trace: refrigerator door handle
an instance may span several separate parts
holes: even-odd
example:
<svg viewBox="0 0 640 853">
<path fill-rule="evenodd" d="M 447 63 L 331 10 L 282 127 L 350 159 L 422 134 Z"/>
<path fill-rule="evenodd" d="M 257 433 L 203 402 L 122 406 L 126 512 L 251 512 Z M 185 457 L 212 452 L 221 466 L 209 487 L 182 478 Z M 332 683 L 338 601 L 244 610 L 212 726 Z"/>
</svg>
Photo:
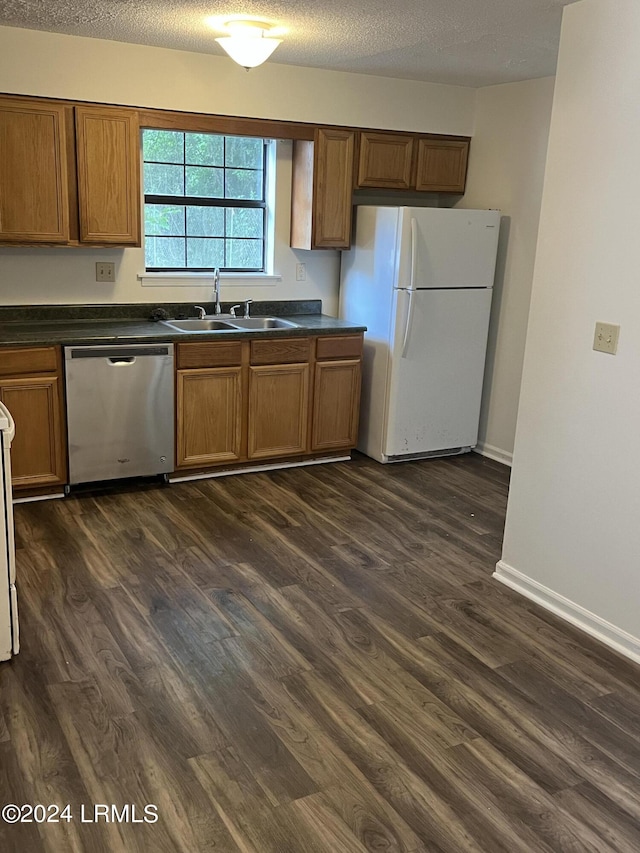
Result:
<svg viewBox="0 0 640 853">
<path fill-rule="evenodd" d="M 408 347 L 413 316 L 414 298 L 414 290 L 411 289 L 406 291 L 409 300 L 404 332 L 401 356 L 404 359 L 407 353 Z"/>
<path fill-rule="evenodd" d="M 417 244 L 417 222 L 415 218 L 411 218 L 411 261 L 410 280 L 409 289 L 414 291 L 415 287 L 416 260 Z"/>
</svg>

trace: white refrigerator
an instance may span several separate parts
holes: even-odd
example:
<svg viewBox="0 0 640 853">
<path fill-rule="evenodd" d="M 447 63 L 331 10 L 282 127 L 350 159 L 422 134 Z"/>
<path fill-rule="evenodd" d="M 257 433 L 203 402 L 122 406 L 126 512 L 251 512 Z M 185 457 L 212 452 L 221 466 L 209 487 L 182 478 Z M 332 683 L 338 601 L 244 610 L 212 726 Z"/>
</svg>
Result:
<svg viewBox="0 0 640 853">
<path fill-rule="evenodd" d="M 340 318 L 367 326 L 363 362 L 363 386 L 358 449 L 382 463 L 467 452 L 477 444 L 480 406 L 500 223 L 500 211 L 429 208 L 363 206 L 357 207 L 354 247 L 341 255 Z"/>
<path fill-rule="evenodd" d="M 11 414 L 0 401 L 0 582 L 0 661 L 8 659 L 19 651 L 19 642 L 17 600 L 15 581 L 15 553 L 10 460 L 10 450 L 15 431 L 15 427 Z"/>
</svg>

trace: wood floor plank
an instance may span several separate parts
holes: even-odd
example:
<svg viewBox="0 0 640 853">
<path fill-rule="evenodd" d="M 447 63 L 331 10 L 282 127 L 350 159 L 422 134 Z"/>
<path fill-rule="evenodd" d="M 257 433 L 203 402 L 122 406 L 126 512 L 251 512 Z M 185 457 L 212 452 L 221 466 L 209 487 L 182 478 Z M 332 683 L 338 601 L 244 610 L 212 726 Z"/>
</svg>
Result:
<svg viewBox="0 0 640 853">
<path fill-rule="evenodd" d="M 640 669 L 490 579 L 500 552 L 509 476 L 506 467 L 474 455 L 383 467 L 356 453 L 352 462 L 170 485 L 125 482 L 79 490 L 63 501 L 22 504 L 15 508 L 22 651 L 12 662 L 0 664 L 0 802 L 158 805 L 158 824 L 7 825 L 0 822 L 0 849 L 9 853 L 131 853 L 240 853 L 635 853 L 640 847 Z"/>
<path fill-rule="evenodd" d="M 470 834 L 448 801 L 425 780 L 416 775 L 396 752 L 352 709 L 345 703 L 314 673 L 307 673 L 286 680 L 286 687 L 297 701 L 311 707 L 317 723 L 332 737 L 380 793 L 427 844 L 435 845 L 445 853 L 462 849 L 476 852 L 483 850 L 482 844 Z"/>
</svg>

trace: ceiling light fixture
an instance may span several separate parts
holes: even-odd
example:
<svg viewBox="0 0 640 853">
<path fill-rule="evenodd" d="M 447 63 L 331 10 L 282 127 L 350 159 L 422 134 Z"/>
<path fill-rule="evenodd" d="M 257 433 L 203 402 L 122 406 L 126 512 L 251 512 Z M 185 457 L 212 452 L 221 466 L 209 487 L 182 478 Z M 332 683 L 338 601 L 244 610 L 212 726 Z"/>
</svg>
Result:
<svg viewBox="0 0 640 853">
<path fill-rule="evenodd" d="M 281 39 L 270 37 L 275 28 L 268 22 L 262 20 L 238 19 L 229 19 L 224 23 L 229 35 L 215 39 L 232 59 L 247 70 L 259 66 L 268 59 L 282 41 Z"/>
</svg>

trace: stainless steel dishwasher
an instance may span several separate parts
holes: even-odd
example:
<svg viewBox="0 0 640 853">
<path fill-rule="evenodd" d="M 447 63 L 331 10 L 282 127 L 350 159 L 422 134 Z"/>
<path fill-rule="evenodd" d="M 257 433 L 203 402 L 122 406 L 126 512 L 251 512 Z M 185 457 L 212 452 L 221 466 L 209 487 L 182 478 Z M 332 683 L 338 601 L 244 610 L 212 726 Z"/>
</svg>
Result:
<svg viewBox="0 0 640 853">
<path fill-rule="evenodd" d="M 174 399 L 173 344 L 123 345 L 110 346 L 65 346 L 65 365 L 68 427 L 69 479 L 71 484 L 167 473 L 174 469 Z"/>
</svg>

